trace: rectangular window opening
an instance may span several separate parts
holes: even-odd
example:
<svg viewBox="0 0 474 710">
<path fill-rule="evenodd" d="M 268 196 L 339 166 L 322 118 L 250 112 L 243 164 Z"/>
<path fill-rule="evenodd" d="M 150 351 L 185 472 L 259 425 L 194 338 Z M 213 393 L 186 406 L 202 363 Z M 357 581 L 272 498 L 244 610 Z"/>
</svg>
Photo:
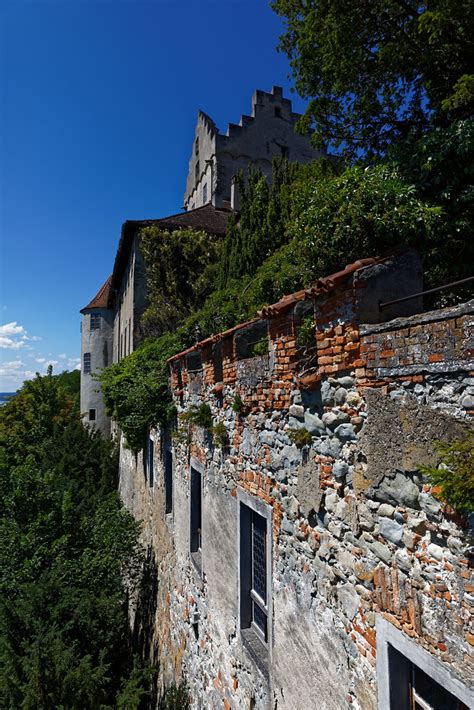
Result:
<svg viewBox="0 0 474 710">
<path fill-rule="evenodd" d="M 466 705 L 409 659 L 388 643 L 390 702 L 390 708 L 400 710 L 468 710 L 468 706 Z"/>
<path fill-rule="evenodd" d="M 235 342 L 236 356 L 238 360 L 254 357 L 268 355 L 269 348 L 268 335 L 268 326 L 267 321 L 258 321 L 238 331 L 235 336 Z"/>
<path fill-rule="evenodd" d="M 191 466 L 190 479 L 190 549 L 192 560 L 200 573 L 202 569 L 202 478 L 201 473 Z"/>
<path fill-rule="evenodd" d="M 147 438 L 146 465 L 148 476 L 148 481 L 149 487 L 153 487 L 154 483 L 154 441 L 149 435 Z"/>
<path fill-rule="evenodd" d="M 268 627 L 269 607 L 268 601 L 269 595 L 268 545 L 267 518 L 241 502 L 240 507 L 240 624 L 244 641 L 249 644 L 251 652 L 257 662 L 263 661 L 268 643 L 269 631 Z M 259 652 L 259 641 L 261 645 Z"/>
<path fill-rule="evenodd" d="M 90 318 L 90 330 L 100 330 L 101 324 L 101 315 L 97 313 L 91 313 Z"/>
<path fill-rule="evenodd" d="M 95 421 L 96 419 L 96 409 L 89 409 L 89 421 Z"/>
<path fill-rule="evenodd" d="M 207 202 L 207 183 L 205 183 L 203 187 L 202 196 L 203 204 L 206 204 Z"/>
<path fill-rule="evenodd" d="M 91 353 L 84 353 L 83 358 L 83 373 L 86 374 L 90 374 L 91 372 Z"/>
<path fill-rule="evenodd" d="M 172 513 L 173 505 L 173 493 L 172 489 L 173 483 L 173 459 L 172 450 L 169 448 L 165 448 L 164 474 L 165 494 L 165 513 L 167 514 Z"/>
<path fill-rule="evenodd" d="M 214 382 L 223 382 L 223 345 L 222 341 L 217 341 L 219 342 L 214 343 L 212 349 L 212 357 L 214 373 Z"/>
</svg>

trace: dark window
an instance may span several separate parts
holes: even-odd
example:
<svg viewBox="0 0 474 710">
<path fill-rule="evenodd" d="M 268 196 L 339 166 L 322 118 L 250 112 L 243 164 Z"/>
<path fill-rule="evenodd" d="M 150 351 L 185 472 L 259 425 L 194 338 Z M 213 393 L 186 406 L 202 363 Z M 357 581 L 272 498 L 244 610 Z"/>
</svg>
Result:
<svg viewBox="0 0 474 710">
<path fill-rule="evenodd" d="M 195 142 L 195 154 L 196 156 L 199 155 L 199 137 L 196 137 Z"/>
<path fill-rule="evenodd" d="M 207 183 L 205 183 L 203 187 L 202 198 L 203 196 L 203 204 L 206 204 L 207 202 Z"/>
<path fill-rule="evenodd" d="M 197 372 L 202 370 L 202 358 L 201 351 L 194 351 L 186 355 L 186 367 L 189 372 Z"/>
<path fill-rule="evenodd" d="M 287 158 L 289 158 L 289 148 L 286 146 L 280 146 L 281 153 L 282 157 Z"/>
<path fill-rule="evenodd" d="M 89 421 L 95 421 L 96 419 L 96 409 L 89 409 Z"/>
<path fill-rule="evenodd" d="M 89 353 L 84 353 L 83 358 L 83 373 L 86 374 L 90 374 L 91 372 L 91 354 Z"/>
<path fill-rule="evenodd" d="M 212 350 L 212 354 L 214 373 L 214 382 L 223 382 L 223 346 L 222 341 L 217 341 L 219 342 L 214 343 Z"/>
<path fill-rule="evenodd" d="M 202 560 L 201 550 L 202 536 L 202 501 L 201 494 L 202 480 L 201 473 L 193 468 L 191 468 L 190 493 L 190 549 L 192 558 L 199 570 L 201 572 Z"/>
<path fill-rule="evenodd" d="M 172 450 L 168 448 L 165 449 L 164 473 L 165 495 L 165 512 L 168 513 L 172 512 L 173 499 L 172 495 L 173 475 L 173 459 Z"/>
<path fill-rule="evenodd" d="M 258 321 L 238 331 L 235 336 L 236 355 L 239 360 L 257 356 L 268 355 L 268 327 L 266 321 Z"/>
<path fill-rule="evenodd" d="M 101 326 L 101 315 L 96 313 L 91 313 L 90 318 L 90 330 L 99 330 Z"/>
<path fill-rule="evenodd" d="M 199 180 L 200 174 L 200 165 L 199 161 L 196 162 L 195 171 L 195 180 L 196 184 Z"/>
<path fill-rule="evenodd" d="M 154 441 L 151 437 L 147 437 L 147 459 L 146 464 L 148 475 L 148 482 L 150 487 L 153 487 L 154 481 Z"/>
<path fill-rule="evenodd" d="M 281 108 L 279 107 L 275 107 L 274 109 L 274 113 L 275 117 L 281 117 Z"/>
<path fill-rule="evenodd" d="M 268 642 L 268 616 L 267 561 L 267 520 L 249 507 L 241 503 L 240 513 L 241 517 L 240 553 L 241 567 L 241 628 L 251 628 L 263 642 Z"/>
<path fill-rule="evenodd" d="M 431 677 L 389 644 L 390 702 L 390 707 L 399 710 L 468 710 L 466 705 L 444 688 Z"/>
</svg>

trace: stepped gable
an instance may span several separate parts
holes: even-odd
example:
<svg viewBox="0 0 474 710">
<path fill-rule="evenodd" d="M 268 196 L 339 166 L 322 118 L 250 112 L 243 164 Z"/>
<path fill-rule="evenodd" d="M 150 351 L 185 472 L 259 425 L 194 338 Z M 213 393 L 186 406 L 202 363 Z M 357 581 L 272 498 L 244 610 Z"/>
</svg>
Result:
<svg viewBox="0 0 474 710">
<path fill-rule="evenodd" d="M 127 220 L 123 225 L 111 280 L 109 302 L 115 292 L 119 289 L 123 274 L 127 264 L 134 237 L 139 229 L 150 226 L 160 226 L 166 229 L 191 229 L 200 230 L 214 235 L 225 236 L 227 223 L 231 210 L 215 208 L 211 203 L 195 209 L 158 219 L 140 220 Z"/>
<path fill-rule="evenodd" d="M 84 313 L 88 310 L 97 308 L 98 309 L 108 308 L 109 298 L 111 288 L 112 274 L 102 286 L 98 292 L 88 305 L 83 308 L 80 312 Z"/>
<path fill-rule="evenodd" d="M 206 127 L 210 133 L 219 133 L 218 129 L 215 123 L 212 118 L 203 111 L 200 108 L 198 112 L 198 117 Z"/>
</svg>

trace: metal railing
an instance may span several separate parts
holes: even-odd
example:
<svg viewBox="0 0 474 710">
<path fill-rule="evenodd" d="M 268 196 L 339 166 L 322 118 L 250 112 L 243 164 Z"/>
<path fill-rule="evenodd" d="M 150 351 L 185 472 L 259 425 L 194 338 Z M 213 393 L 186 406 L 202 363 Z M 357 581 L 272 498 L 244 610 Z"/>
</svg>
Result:
<svg viewBox="0 0 474 710">
<path fill-rule="evenodd" d="M 379 302 L 379 309 L 381 310 L 386 307 L 402 302 L 414 299 L 415 298 L 458 286 L 469 282 L 474 280 L 474 275 L 457 281 L 427 290 L 419 292 L 397 299 L 386 302 Z"/>
</svg>

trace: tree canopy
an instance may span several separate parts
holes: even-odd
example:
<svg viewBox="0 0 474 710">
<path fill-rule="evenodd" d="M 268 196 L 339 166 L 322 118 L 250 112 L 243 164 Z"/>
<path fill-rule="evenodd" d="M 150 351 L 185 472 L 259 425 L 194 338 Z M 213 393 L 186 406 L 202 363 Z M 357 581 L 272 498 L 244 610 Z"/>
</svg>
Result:
<svg viewBox="0 0 474 710">
<path fill-rule="evenodd" d="M 385 154 L 391 145 L 413 132 L 418 135 L 429 126 L 445 126 L 454 121 L 472 116 L 474 104 L 474 4 L 468 0 L 428 0 L 424 3 L 408 0 L 273 0 L 272 7 L 286 21 L 286 30 L 280 39 L 280 49 L 289 56 L 298 94 L 310 100 L 300 127 L 313 130 L 316 144 L 355 157 L 363 154 L 370 158 Z"/>
<path fill-rule="evenodd" d="M 148 677 L 132 647 L 126 607 L 127 596 L 137 578 L 143 557 L 138 542 L 139 525 L 121 505 L 117 491 L 117 455 L 112 444 L 81 425 L 71 394 L 62 385 L 69 379 L 53 377 L 50 373 L 25 384 L 16 396 L 0 410 L 0 707 L 13 709 L 86 708 L 138 708 L 149 687 Z"/>
</svg>

